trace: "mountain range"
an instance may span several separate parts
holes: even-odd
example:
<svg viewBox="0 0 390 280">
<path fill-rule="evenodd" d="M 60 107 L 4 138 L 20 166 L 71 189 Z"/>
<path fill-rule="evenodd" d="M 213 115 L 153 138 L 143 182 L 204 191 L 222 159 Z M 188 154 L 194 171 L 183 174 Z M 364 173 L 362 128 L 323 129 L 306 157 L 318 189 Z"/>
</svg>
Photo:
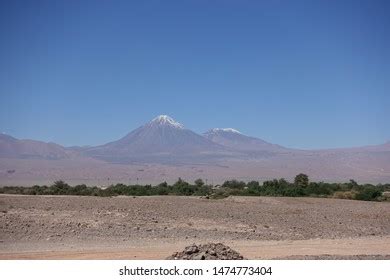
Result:
<svg viewBox="0 0 390 280">
<path fill-rule="evenodd" d="M 8 158 L 31 159 L 60 159 L 67 158 L 71 156 L 72 152 L 71 150 L 54 143 L 47 143 L 39 141 L 31 140 L 20 140 L 8 135 L 1 133 L 0 136 L 0 158 Z"/>
<path fill-rule="evenodd" d="M 169 162 L 198 161 L 203 158 L 210 156 L 216 157 L 229 154 L 228 149 L 188 129 L 168 116 L 161 115 L 144 125 L 134 130 L 119 140 L 95 147 L 84 150 L 84 154 L 92 157 L 114 162 L 143 162 L 147 161 L 152 162 Z"/>
<path fill-rule="evenodd" d="M 193 173 L 197 166 L 208 166 L 209 170 L 221 168 L 235 168 L 233 172 L 222 172 L 224 177 L 234 175 L 246 179 L 274 176 L 285 177 L 292 177 L 292 172 L 299 171 L 313 174 L 320 179 L 329 180 L 346 180 L 353 176 L 367 180 L 382 181 L 390 179 L 390 142 L 381 145 L 352 148 L 317 150 L 300 150 L 288 148 L 253 137 L 245 135 L 232 128 L 214 128 L 200 135 L 186 128 L 180 123 L 166 115 L 161 115 L 132 131 L 119 140 L 93 147 L 66 147 L 53 143 L 48 143 L 32 140 L 20 140 L 5 134 L 0 134 L 0 183 L 13 182 L 12 177 L 16 179 L 19 172 L 9 172 L 9 170 L 24 170 L 25 175 L 32 173 L 44 174 L 45 179 L 55 179 L 62 174 L 67 174 L 67 178 L 73 180 L 71 170 L 78 166 L 87 170 L 88 176 L 78 175 L 80 181 L 85 177 L 93 177 L 94 170 L 91 166 L 98 165 L 108 177 L 116 173 L 119 167 L 131 170 L 140 166 L 162 166 L 166 171 L 176 167 L 176 174 L 171 175 L 175 178 Z M 57 171 L 58 176 L 52 171 L 55 166 Z M 210 178 L 218 177 L 210 173 Z M 137 174 L 142 178 L 143 174 Z"/>
</svg>

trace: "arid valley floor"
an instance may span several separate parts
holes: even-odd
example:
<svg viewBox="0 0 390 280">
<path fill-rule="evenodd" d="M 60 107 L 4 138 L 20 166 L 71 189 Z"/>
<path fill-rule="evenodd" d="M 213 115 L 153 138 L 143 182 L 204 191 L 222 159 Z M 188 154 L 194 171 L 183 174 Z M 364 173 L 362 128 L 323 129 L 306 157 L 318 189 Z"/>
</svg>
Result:
<svg viewBox="0 0 390 280">
<path fill-rule="evenodd" d="M 390 259 L 390 203 L 370 202 L 334 199 L 310 198 L 234 197 L 217 200 L 194 197 L 163 196 L 155 197 L 114 197 L 110 198 L 66 196 L 28 196 L 0 195 L 0 259 L 163 259 L 193 243 L 221 242 L 240 252 L 247 259 L 329 258 L 334 259 L 361 258 Z"/>
</svg>

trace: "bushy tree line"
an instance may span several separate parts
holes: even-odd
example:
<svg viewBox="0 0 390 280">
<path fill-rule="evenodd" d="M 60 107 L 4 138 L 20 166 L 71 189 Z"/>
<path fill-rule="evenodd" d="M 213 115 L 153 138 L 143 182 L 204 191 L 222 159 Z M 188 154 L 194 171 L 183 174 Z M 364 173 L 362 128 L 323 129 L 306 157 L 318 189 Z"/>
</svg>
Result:
<svg viewBox="0 0 390 280">
<path fill-rule="evenodd" d="M 179 178 L 173 185 L 164 182 L 154 186 L 150 185 L 130 185 L 120 184 L 112 185 L 106 188 L 93 187 L 89 187 L 82 185 L 71 186 L 62 181 L 56 181 L 53 185 L 49 186 L 17 187 L 0 187 L 0 193 L 11 194 L 40 195 L 69 195 L 92 196 L 119 196 L 117 195 L 134 196 L 170 195 L 191 196 L 205 196 L 211 198 L 223 198 L 231 195 L 252 196 L 277 196 L 300 197 L 308 196 L 315 197 L 328 197 L 350 199 L 374 201 L 382 201 L 387 199 L 382 194 L 390 189 L 390 184 L 380 184 L 376 185 L 368 184 L 360 185 L 352 179 L 347 183 L 338 183 L 310 182 L 308 176 L 304 174 L 298 174 L 292 183 L 284 179 L 277 179 L 266 181 L 262 183 L 255 181 L 246 182 L 235 180 L 226 181 L 221 185 L 214 186 L 205 184 L 202 179 L 198 179 L 192 184 Z"/>
<path fill-rule="evenodd" d="M 390 190 L 390 184 L 381 184 L 375 185 L 369 184 L 359 185 L 353 179 L 346 183 L 309 182 L 308 176 L 304 174 L 298 174 L 292 184 L 284 179 L 265 181 L 261 184 L 257 181 L 253 181 L 246 183 L 234 180 L 230 181 L 227 181 L 222 185 L 223 191 L 233 195 L 270 196 L 305 197 L 303 196 L 318 197 L 326 197 L 350 199 L 373 201 L 377 201 L 386 200 L 382 193 Z M 241 191 L 236 191 L 238 189 Z"/>
<path fill-rule="evenodd" d="M 179 178 L 172 186 L 165 182 L 155 186 L 149 185 L 133 185 L 117 184 L 109 186 L 105 188 L 93 187 L 89 187 L 83 184 L 81 185 L 71 186 L 63 181 L 56 181 L 52 186 L 42 186 L 36 185 L 32 187 L 25 187 L 5 186 L 0 188 L 0 193 L 7 194 L 39 195 L 69 195 L 92 196 L 116 196 L 120 195 L 131 196 L 142 196 L 161 195 L 202 196 L 210 195 L 212 191 L 212 187 L 204 184 L 204 182 L 200 179 L 196 180 L 194 184 L 191 184 Z"/>
</svg>

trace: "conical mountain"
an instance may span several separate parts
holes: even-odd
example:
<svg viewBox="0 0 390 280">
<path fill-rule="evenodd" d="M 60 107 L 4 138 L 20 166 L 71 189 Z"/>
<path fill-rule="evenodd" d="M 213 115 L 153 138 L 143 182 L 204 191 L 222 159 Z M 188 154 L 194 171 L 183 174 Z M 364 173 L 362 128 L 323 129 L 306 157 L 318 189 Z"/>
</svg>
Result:
<svg viewBox="0 0 390 280">
<path fill-rule="evenodd" d="M 111 142 L 104 145 L 88 149 L 86 153 L 91 156 L 111 161 L 126 161 L 155 158 L 154 159 L 170 157 L 172 160 L 187 157 L 196 157 L 214 154 L 224 153 L 226 149 L 222 146 L 209 140 L 202 136 L 186 128 L 167 115 L 160 115 L 155 118 L 146 124 L 136 129 L 117 141 Z"/>
<path fill-rule="evenodd" d="M 255 151 L 274 152 L 278 151 L 287 150 L 284 147 L 270 143 L 258 138 L 247 136 L 241 133 L 237 130 L 232 128 L 215 128 L 208 131 L 203 134 L 206 138 L 218 144 L 235 150 L 242 151 Z"/>
</svg>

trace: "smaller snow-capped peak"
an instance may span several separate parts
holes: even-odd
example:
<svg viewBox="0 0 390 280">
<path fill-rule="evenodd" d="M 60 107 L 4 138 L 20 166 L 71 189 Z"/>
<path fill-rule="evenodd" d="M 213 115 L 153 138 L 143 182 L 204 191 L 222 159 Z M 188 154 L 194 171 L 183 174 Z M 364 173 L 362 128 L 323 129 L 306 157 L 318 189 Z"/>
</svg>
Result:
<svg viewBox="0 0 390 280">
<path fill-rule="evenodd" d="M 242 133 L 237 130 L 232 128 L 215 128 L 210 131 L 215 132 L 227 132 L 240 134 Z"/>
<path fill-rule="evenodd" d="M 156 117 L 150 122 L 153 123 L 161 125 L 170 125 L 176 128 L 178 128 L 183 129 L 184 127 L 181 123 L 177 122 L 172 118 L 167 115 L 160 115 Z"/>
</svg>

